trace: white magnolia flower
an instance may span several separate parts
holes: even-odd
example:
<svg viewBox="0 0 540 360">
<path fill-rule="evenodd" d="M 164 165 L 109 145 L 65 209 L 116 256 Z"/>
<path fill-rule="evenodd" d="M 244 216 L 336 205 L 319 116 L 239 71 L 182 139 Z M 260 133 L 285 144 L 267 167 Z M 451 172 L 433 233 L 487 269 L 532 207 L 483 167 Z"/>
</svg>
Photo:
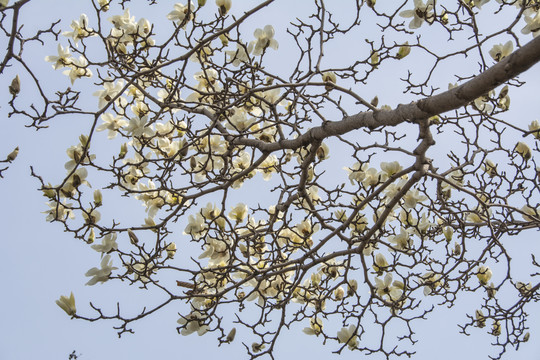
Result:
<svg viewBox="0 0 540 360">
<path fill-rule="evenodd" d="M 122 116 L 116 115 L 110 113 L 106 113 L 100 116 L 104 123 L 100 125 L 96 128 L 96 131 L 101 131 L 108 130 L 108 138 L 111 139 L 116 137 L 119 129 L 123 127 L 128 125 L 128 121 L 125 120 Z"/>
<path fill-rule="evenodd" d="M 77 44 L 79 40 L 87 37 L 92 35 L 93 29 L 89 27 L 88 22 L 88 18 L 86 14 L 81 14 L 79 21 L 73 20 L 71 24 L 72 32 L 63 32 L 63 35 L 67 37 L 71 37 L 75 42 Z"/>
<path fill-rule="evenodd" d="M 269 47 L 275 50 L 279 49 L 278 48 L 278 42 L 274 38 L 275 33 L 274 28 L 270 25 L 266 25 L 263 30 L 259 28 L 255 30 L 254 35 L 256 39 L 249 44 L 253 46 L 253 54 L 256 56 L 261 55 L 265 50 L 265 49 Z"/>
<path fill-rule="evenodd" d="M 204 220 L 204 217 L 199 213 L 189 216 L 188 220 L 188 224 L 184 230 L 184 234 L 191 235 L 194 239 L 198 239 L 202 237 L 206 233 L 207 225 Z"/>
<path fill-rule="evenodd" d="M 391 301 L 397 301 L 401 296 L 403 292 L 403 288 L 404 286 L 402 282 L 398 281 L 394 281 L 391 273 L 387 273 L 382 281 L 379 277 L 375 277 L 375 286 L 377 295 L 383 298 L 387 297 Z"/>
<path fill-rule="evenodd" d="M 358 345 L 358 339 L 356 333 L 356 327 L 355 325 L 351 325 L 347 328 L 348 327 L 343 327 L 339 332 L 338 330 L 337 337 L 339 342 L 347 344 L 350 350 L 354 350 Z"/>
<path fill-rule="evenodd" d="M 68 65 L 69 69 L 63 71 L 63 74 L 69 76 L 72 86 L 75 80 L 84 77 L 92 77 L 92 73 L 88 66 L 88 62 L 85 57 L 81 55 L 78 59 L 72 59 Z"/>
<path fill-rule="evenodd" d="M 491 278 L 492 276 L 492 272 L 490 268 L 486 266 L 480 266 L 478 270 L 477 276 L 479 280 L 482 285 L 486 285 Z"/>
<path fill-rule="evenodd" d="M 524 34 L 528 34 L 532 32 L 534 38 L 535 37 L 539 35 L 540 35 L 540 9 L 533 13 L 534 16 L 531 16 L 528 14 L 525 15 L 524 19 L 527 24 L 521 31 Z"/>
<path fill-rule="evenodd" d="M 86 272 L 85 276 L 92 277 L 85 285 L 93 285 L 99 282 L 103 283 L 107 281 L 113 269 L 114 270 L 118 268 L 112 266 L 112 260 L 110 255 L 105 255 L 101 262 L 101 268 L 99 269 L 95 267 L 90 269 Z"/>
<path fill-rule="evenodd" d="M 124 86 L 124 82 L 125 81 L 121 80 L 115 83 L 109 81 L 103 82 L 103 90 L 99 90 L 93 93 L 93 95 L 98 97 L 98 102 L 99 100 L 98 107 L 101 109 L 113 99 L 117 96 Z"/>
<path fill-rule="evenodd" d="M 512 53 L 513 49 L 513 45 L 512 41 L 509 41 L 504 44 L 498 44 L 493 46 L 493 47 L 489 52 L 490 56 L 497 62 L 503 59 Z"/>
<path fill-rule="evenodd" d="M 147 126 L 148 116 L 139 117 L 135 116 L 130 119 L 128 124 L 126 130 L 131 136 L 136 137 L 150 137 L 154 136 L 155 132 L 151 126 Z"/>
<path fill-rule="evenodd" d="M 53 63 L 52 67 L 56 70 L 60 68 L 66 67 L 70 65 L 71 63 L 71 55 L 69 47 L 63 48 L 59 43 L 58 45 L 58 56 L 47 56 L 45 57 L 45 61 Z"/>
<path fill-rule="evenodd" d="M 106 235 L 102 238 L 102 243 L 100 244 L 96 244 L 91 246 L 91 248 L 97 251 L 102 253 L 102 255 L 108 253 L 113 250 L 117 250 L 118 249 L 118 245 L 116 241 L 117 237 L 117 233 L 113 232 Z"/>
<path fill-rule="evenodd" d="M 188 4 L 184 5 L 179 3 L 174 4 L 174 10 L 167 15 L 167 19 L 178 22 L 178 24 L 182 24 L 185 21 L 186 24 L 193 19 L 193 11 L 195 10 L 195 6 L 192 1 Z M 186 16 L 188 16 L 188 20 L 186 22 Z"/>
<path fill-rule="evenodd" d="M 314 335 L 318 336 L 322 331 L 323 325 L 322 320 L 316 317 L 312 317 L 310 320 L 310 326 L 309 328 L 307 327 L 303 329 L 303 332 L 309 335 Z"/>
<path fill-rule="evenodd" d="M 228 217 L 229 219 L 234 220 L 238 223 L 242 222 L 245 218 L 247 215 L 248 209 L 247 205 L 243 204 L 244 203 L 239 203 L 229 212 Z"/>
<path fill-rule="evenodd" d="M 426 21 L 430 24 L 434 21 L 433 6 L 433 0 L 428 0 L 425 5 L 422 0 L 414 0 L 414 9 L 402 11 L 399 15 L 405 18 L 413 18 L 409 24 L 409 29 L 417 29 Z"/>
<path fill-rule="evenodd" d="M 203 314 L 198 311 L 194 311 L 185 317 L 182 316 L 177 322 L 181 325 L 185 325 L 185 327 L 181 330 L 181 334 L 185 336 L 185 335 L 189 335 L 195 332 L 200 336 L 204 334 L 209 330 L 209 326 L 204 323 L 206 318 Z"/>
<path fill-rule="evenodd" d="M 251 51 L 253 46 L 251 45 L 248 46 L 244 44 L 236 43 L 237 49 L 235 50 L 226 50 L 225 52 L 228 57 L 229 55 L 229 60 L 227 60 L 232 62 L 233 66 L 240 66 L 241 62 L 249 63 L 249 55 L 248 55 Z"/>
</svg>

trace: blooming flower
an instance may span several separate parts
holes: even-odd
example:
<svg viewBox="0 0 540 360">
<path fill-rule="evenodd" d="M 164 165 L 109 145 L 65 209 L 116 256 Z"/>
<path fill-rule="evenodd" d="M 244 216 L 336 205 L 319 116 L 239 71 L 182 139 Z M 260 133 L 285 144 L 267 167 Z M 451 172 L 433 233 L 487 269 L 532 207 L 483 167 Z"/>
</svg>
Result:
<svg viewBox="0 0 540 360">
<path fill-rule="evenodd" d="M 206 333 L 209 329 L 208 325 L 204 324 L 205 316 L 198 311 L 193 311 L 187 317 L 182 316 L 177 322 L 185 327 L 181 330 L 181 334 L 185 336 L 191 334 L 195 332 L 200 336 Z"/>
<path fill-rule="evenodd" d="M 498 44 L 493 46 L 491 50 L 489 52 L 490 56 L 496 61 L 498 62 L 504 58 L 512 53 L 513 49 L 513 45 L 512 41 L 509 41 L 504 44 Z"/>
<path fill-rule="evenodd" d="M 84 77 L 92 77 L 92 73 L 90 69 L 88 69 L 88 62 L 85 57 L 81 55 L 78 59 L 72 60 L 68 65 L 70 69 L 64 70 L 63 74 L 69 76 L 72 86 L 75 80 Z"/>
<path fill-rule="evenodd" d="M 404 287 L 403 283 L 399 281 L 395 281 L 392 283 L 393 278 L 391 273 L 387 273 L 382 281 L 379 277 L 375 277 L 375 286 L 377 295 L 383 298 L 387 295 L 390 301 L 394 301 L 398 300 L 401 296 L 403 292 L 403 287 Z"/>
<path fill-rule="evenodd" d="M 191 1 L 188 5 L 184 5 L 180 3 L 174 4 L 174 10 L 167 15 L 167 19 L 178 22 L 178 24 L 187 23 L 193 19 L 193 10 L 195 9 L 195 5 Z M 187 21 L 185 20 L 187 15 L 188 17 Z"/>
<path fill-rule="evenodd" d="M 248 206 L 242 203 L 238 203 L 229 213 L 228 216 L 229 219 L 234 220 L 238 223 L 242 222 L 245 218 L 247 216 Z"/>
<path fill-rule="evenodd" d="M 337 334 L 338 340 L 340 343 L 344 343 L 348 345 L 349 350 L 354 350 L 357 346 L 358 345 L 358 341 L 356 333 L 356 327 L 355 325 L 351 325 L 347 328 L 348 327 L 343 327 Z"/>
<path fill-rule="evenodd" d="M 402 11 L 399 15 L 405 18 L 413 18 L 409 24 L 409 29 L 417 29 L 426 21 L 430 24 L 434 21 L 433 6 L 433 0 L 428 0 L 425 5 L 422 0 L 414 0 L 414 9 Z"/>
<path fill-rule="evenodd" d="M 113 99 L 117 96 L 117 94 L 121 91 L 124 86 L 124 82 L 125 81 L 121 80 L 115 83 L 108 81 L 104 82 L 103 85 L 104 89 L 94 92 L 93 95 L 98 97 L 99 101 L 98 106 L 101 109 Z"/>
<path fill-rule="evenodd" d="M 100 116 L 104 123 L 100 125 L 96 128 L 96 131 L 101 131 L 108 130 L 108 140 L 116 137 L 118 133 L 118 130 L 127 125 L 128 125 L 128 121 L 126 121 L 123 117 L 118 115 L 114 115 L 110 113 L 106 113 Z"/>
<path fill-rule="evenodd" d="M 71 56 L 69 47 L 63 48 L 59 43 L 58 45 L 58 56 L 47 56 L 45 57 L 45 61 L 53 63 L 52 67 L 56 70 L 60 68 L 66 67 L 70 65 L 71 61 Z"/>
<path fill-rule="evenodd" d="M 190 234 L 194 239 L 198 239 L 202 237 L 206 233 L 207 225 L 204 220 L 203 216 L 199 213 L 189 216 L 188 220 L 188 224 L 184 230 L 184 234 Z"/>
<path fill-rule="evenodd" d="M 92 35 L 93 29 L 88 26 L 88 18 L 86 14 L 81 14 L 79 21 L 73 20 L 70 26 L 74 30 L 70 32 L 64 32 L 63 35 L 67 37 L 71 37 L 75 42 L 77 44 L 79 40 Z"/>
<path fill-rule="evenodd" d="M 322 331 L 323 325 L 322 320 L 316 317 L 312 317 L 310 320 L 310 326 L 309 328 L 307 327 L 303 329 L 303 332 L 309 335 L 314 335 L 318 336 Z"/>
<path fill-rule="evenodd" d="M 131 136 L 136 137 L 150 137 L 154 136 L 155 132 L 151 126 L 147 126 L 148 116 L 140 117 L 137 116 L 130 118 L 129 122 L 126 128 L 126 130 Z"/>
<path fill-rule="evenodd" d="M 524 19 L 527 24 L 521 31 L 524 34 L 528 34 L 532 32 L 534 38 L 535 37 L 539 35 L 540 35 L 540 9 L 535 12 L 533 17 L 527 14 L 525 15 Z"/>
<path fill-rule="evenodd" d="M 408 232 L 403 228 L 401 228 L 400 233 L 401 234 L 391 236 L 389 237 L 389 241 L 394 244 L 395 244 L 395 247 L 399 250 L 407 250 L 411 248 L 412 244 L 412 239 L 410 239 Z"/>
<path fill-rule="evenodd" d="M 56 304 L 69 315 L 71 316 L 75 315 L 76 311 L 75 300 L 72 291 L 69 298 L 65 296 L 61 296 L 59 300 L 56 300 Z"/>
<path fill-rule="evenodd" d="M 118 249 L 118 245 L 116 241 L 117 237 L 117 232 L 113 232 L 106 235 L 102 238 L 102 243 L 100 244 L 96 244 L 91 246 L 91 248 L 97 251 L 102 253 L 102 255 Z"/>
<path fill-rule="evenodd" d="M 278 42 L 274 38 L 275 33 L 274 28 L 270 25 L 266 25 L 263 30 L 259 28 L 255 30 L 254 35 L 256 39 L 249 44 L 254 46 L 253 51 L 254 56 L 262 55 L 265 49 L 269 47 L 275 50 L 279 49 L 278 48 Z"/>
<path fill-rule="evenodd" d="M 85 276 L 92 277 L 85 285 L 93 285 L 99 282 L 103 283 L 107 281 L 113 269 L 114 270 L 118 268 L 112 266 L 112 260 L 110 255 L 105 255 L 102 260 L 100 266 L 101 264 L 101 269 L 95 268 L 97 267 L 92 268 L 86 272 Z"/>
<path fill-rule="evenodd" d="M 247 63 L 249 62 L 249 58 L 248 54 L 252 51 L 252 46 L 247 46 L 244 44 L 236 43 L 237 49 L 235 50 L 226 50 L 225 52 L 228 57 L 229 55 L 229 61 L 231 61 L 233 66 L 238 66 L 243 62 Z"/>
</svg>

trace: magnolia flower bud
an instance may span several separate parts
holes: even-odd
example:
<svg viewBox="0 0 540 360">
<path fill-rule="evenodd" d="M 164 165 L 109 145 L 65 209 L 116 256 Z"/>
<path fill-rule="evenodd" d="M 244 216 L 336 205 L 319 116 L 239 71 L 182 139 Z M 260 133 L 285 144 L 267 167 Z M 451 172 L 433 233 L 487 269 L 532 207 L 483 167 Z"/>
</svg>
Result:
<svg viewBox="0 0 540 360">
<path fill-rule="evenodd" d="M 526 144 L 522 142 L 518 142 L 515 147 L 514 150 L 515 151 L 525 160 L 529 160 L 530 159 L 532 155 L 530 147 Z"/>
<path fill-rule="evenodd" d="M 93 228 L 91 228 L 89 236 L 87 243 L 90 244 L 92 244 L 95 240 L 95 233 Z"/>
<path fill-rule="evenodd" d="M 6 159 L 9 162 L 11 162 L 15 160 L 18 155 L 19 151 L 19 147 L 17 147 L 10 153 L 9 153 Z"/>
<path fill-rule="evenodd" d="M 11 84 L 8 88 L 10 93 L 15 96 L 20 92 L 20 79 L 18 75 L 16 75 L 16 77 L 12 80 Z"/>
<path fill-rule="evenodd" d="M 167 257 L 172 259 L 174 256 L 177 250 L 175 243 L 171 243 L 166 247 Z"/>
<path fill-rule="evenodd" d="M 410 54 L 411 48 L 408 44 L 408 42 L 405 42 L 405 44 L 399 48 L 397 55 L 396 53 L 396 58 L 399 59 L 401 59 Z"/>
<path fill-rule="evenodd" d="M 490 268 L 486 266 L 480 266 L 478 270 L 477 276 L 479 280 L 482 285 L 486 285 L 489 280 L 490 280 L 492 276 L 492 272 Z"/>
<path fill-rule="evenodd" d="M 325 85 L 325 89 L 328 91 L 329 91 L 333 88 L 333 84 L 336 84 L 337 80 L 336 76 L 334 72 L 329 71 L 322 74 L 322 78 L 323 82 L 328 83 Z"/>
<path fill-rule="evenodd" d="M 94 202 L 97 208 L 98 207 L 102 205 L 102 194 L 100 190 L 98 189 L 96 190 L 95 190 L 93 195 L 94 197 Z"/>
<path fill-rule="evenodd" d="M 371 54 L 370 59 L 370 64 L 374 67 L 376 68 L 379 63 L 379 55 L 377 51 L 375 51 Z"/>
<path fill-rule="evenodd" d="M 227 336 L 225 341 L 228 343 L 230 343 L 235 340 L 234 339 L 236 334 L 236 329 L 237 328 L 233 327 Z"/>
<path fill-rule="evenodd" d="M 139 240 L 135 233 L 130 229 L 127 230 L 128 234 L 128 235 L 132 244 L 137 244 Z"/>
<path fill-rule="evenodd" d="M 447 226 L 443 229 L 443 233 L 445 237 L 445 238 L 447 241 L 451 241 L 453 236 L 454 231 L 452 227 L 448 226 Z"/>
<path fill-rule="evenodd" d="M 119 155 L 119 159 L 123 159 L 126 156 L 127 152 L 127 143 L 125 143 L 121 145 L 121 149 Z"/>
</svg>

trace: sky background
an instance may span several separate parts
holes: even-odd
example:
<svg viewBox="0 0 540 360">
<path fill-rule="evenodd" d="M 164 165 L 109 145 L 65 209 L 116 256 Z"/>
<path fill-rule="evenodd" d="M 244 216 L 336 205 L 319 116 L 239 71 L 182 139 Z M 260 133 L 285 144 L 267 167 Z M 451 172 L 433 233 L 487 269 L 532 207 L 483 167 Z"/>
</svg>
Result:
<svg viewBox="0 0 540 360">
<path fill-rule="evenodd" d="M 102 321 L 93 323 L 70 319 L 54 302 L 61 296 L 74 292 L 79 313 L 90 314 L 89 301 L 113 312 L 118 300 L 126 311 L 140 311 L 140 305 L 146 301 L 159 301 L 133 287 L 123 286 L 116 281 L 94 286 L 85 286 L 87 270 L 98 265 L 100 255 L 83 243 L 64 233 L 61 224 L 45 222 L 46 200 L 38 190 L 39 182 L 30 176 L 30 165 L 47 180 L 58 181 L 64 174 L 65 150 L 78 142 L 78 136 L 88 130 L 89 122 L 76 118 L 60 118 L 50 123 L 50 128 L 38 132 L 24 127 L 26 121 L 16 117 L 8 118 L 6 104 L 0 104 L 0 120 L 3 125 L 0 144 L 0 154 L 7 154 L 17 145 L 21 153 L 0 181 L 0 197 L 4 204 L 0 219 L 2 230 L 0 246 L 4 264 L 3 294 L 0 298 L 0 359 L 66 359 L 74 349 L 82 360 L 113 359 L 171 359 L 195 356 L 206 357 L 243 358 L 245 354 L 240 330 L 234 343 L 218 347 L 214 334 L 183 336 L 176 333 L 178 311 L 173 304 L 157 314 L 132 324 L 136 334 L 125 334 L 119 340 L 113 327 L 117 323 Z M 428 321 L 416 322 L 417 359 L 488 358 L 492 337 L 483 329 L 473 329 L 473 336 L 458 335 L 457 322 L 465 320 L 465 313 L 473 313 L 477 307 L 472 296 L 466 294 L 454 309 L 441 308 L 430 315 Z M 311 1 L 301 0 L 285 5 L 279 2 L 245 24 L 246 38 L 250 38 L 254 29 L 270 23 L 275 27 L 280 49 L 278 53 L 269 55 L 269 67 L 280 68 L 291 66 L 288 53 L 292 48 L 286 37 L 285 26 L 293 17 L 305 15 Z M 68 30 L 70 21 L 88 10 L 88 1 L 34 1 L 22 9 L 21 20 L 27 33 L 58 18 L 62 19 L 61 30 Z M 367 99 L 379 94 L 380 103 L 393 106 L 413 100 L 412 95 L 403 95 L 396 83 L 406 75 L 407 66 L 421 66 L 422 56 L 412 53 L 409 62 L 391 72 L 382 71 L 367 85 L 359 85 L 356 91 Z M 282 335 L 275 353 L 277 360 L 300 356 L 312 359 L 338 358 L 330 354 L 337 344 L 320 345 L 320 341 L 300 332 L 306 324 L 298 324 Z M 69 80 L 59 71 L 54 72 L 44 56 L 56 54 L 56 43 L 50 36 L 45 46 L 30 43 L 25 56 L 36 71 L 45 77 L 48 89 L 65 87 Z M 516 109 L 516 122 L 523 126 L 538 116 L 538 90 L 530 86 L 520 96 L 511 98 Z M 538 330 L 540 307 L 536 304 L 530 307 L 531 340 L 515 355 L 510 348 L 507 358 L 536 359 L 540 357 L 540 346 L 535 335 Z M 337 63 L 361 53 L 365 45 L 364 39 L 345 39 L 327 49 L 326 67 L 333 61 Z M 147 7 L 143 1 L 135 1 L 131 6 L 133 15 L 138 19 L 143 16 L 156 23 L 158 18 L 164 20 L 175 1 L 160 1 L 159 6 Z M 539 254 L 538 233 L 531 231 L 528 235 L 512 239 L 516 250 L 514 259 L 528 261 L 530 252 Z M 5 100 L 8 96 L 7 87 L 16 72 L 14 67 L 0 77 L 0 96 Z M 442 84 L 456 81 L 450 68 L 437 75 Z M 241 9 L 256 2 L 235 0 L 231 12 L 241 15 Z M 536 79 L 540 76 L 540 65 L 526 72 L 525 78 Z M 360 353 L 344 350 L 341 359 L 364 358 Z M 126 208 L 123 216 L 137 215 L 140 222 L 141 209 Z M 366 19 L 365 32 L 370 33 L 379 31 Z M 24 98 L 25 75 L 21 75 L 22 85 L 22 101 L 30 102 L 34 99 Z M 83 103 L 97 105 L 97 98 L 83 99 Z M 345 5 L 339 14 L 345 22 L 348 15 Z M 118 7 L 111 7 L 110 16 L 121 13 Z M 450 46 L 438 39 L 433 47 Z M 339 159 L 339 153 L 331 149 L 331 156 Z M 244 187 L 243 191 L 253 192 L 256 188 Z M 428 33 L 423 36 L 436 38 L 437 34 Z M 67 44 L 66 39 L 60 36 L 60 43 Z M 209 0 L 207 7 L 216 6 Z M 106 133 L 100 133 L 102 139 L 106 139 Z M 5 49 L 5 38 L 0 47 Z M 453 146 L 450 142 L 441 148 Z M 383 358 L 377 354 L 372 359 Z M 456 70 L 462 65 L 455 63 Z"/>
</svg>

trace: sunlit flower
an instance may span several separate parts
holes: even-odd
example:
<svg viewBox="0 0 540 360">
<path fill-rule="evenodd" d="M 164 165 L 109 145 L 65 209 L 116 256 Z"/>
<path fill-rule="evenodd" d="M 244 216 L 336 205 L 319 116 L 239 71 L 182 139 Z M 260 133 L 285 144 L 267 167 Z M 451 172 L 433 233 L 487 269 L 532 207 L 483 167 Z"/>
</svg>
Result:
<svg viewBox="0 0 540 360">
<path fill-rule="evenodd" d="M 89 27 L 88 22 L 88 18 L 86 14 L 81 14 L 79 21 L 73 20 L 71 24 L 72 32 L 64 32 L 63 35 L 67 37 L 71 37 L 75 42 L 77 44 L 79 40 L 87 37 L 92 35 L 93 29 Z"/>
<path fill-rule="evenodd" d="M 98 97 L 98 107 L 101 109 L 113 99 L 117 96 L 124 86 L 124 82 L 125 81 L 121 80 L 115 83 L 111 81 L 107 81 L 103 83 L 103 90 L 100 90 L 93 93 L 93 95 Z"/>
<path fill-rule="evenodd" d="M 228 218 L 235 221 L 239 223 L 243 221 L 247 215 L 248 208 L 247 205 L 243 204 L 244 203 L 239 203 L 233 208 L 231 210 L 228 215 Z"/>
</svg>

